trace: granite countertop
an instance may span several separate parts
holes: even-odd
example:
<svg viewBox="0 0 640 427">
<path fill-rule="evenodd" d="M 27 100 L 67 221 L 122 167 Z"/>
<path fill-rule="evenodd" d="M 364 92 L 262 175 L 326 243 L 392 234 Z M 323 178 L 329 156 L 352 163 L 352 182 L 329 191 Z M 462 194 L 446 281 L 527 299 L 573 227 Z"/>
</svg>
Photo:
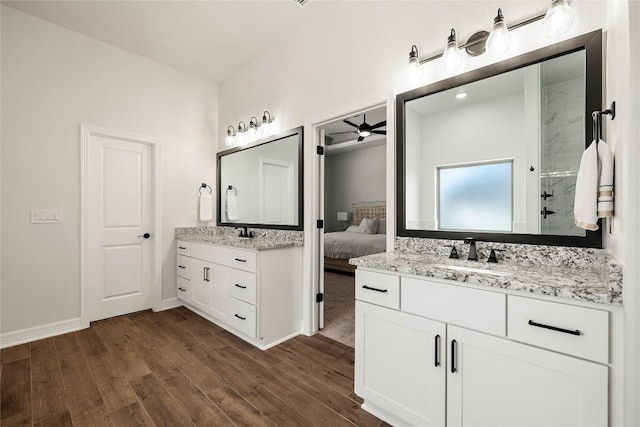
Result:
<svg viewBox="0 0 640 427">
<path fill-rule="evenodd" d="M 455 281 L 535 294 L 547 295 L 606 304 L 622 305 L 622 274 L 621 265 L 609 261 L 603 268 L 583 269 L 564 267 L 525 266 L 504 263 L 494 264 L 483 262 L 443 259 L 421 254 L 395 253 L 381 253 L 362 257 L 349 259 L 349 263 L 358 267 L 375 269 Z"/>
<path fill-rule="evenodd" d="M 246 249 L 253 250 L 264 250 L 282 248 L 296 246 L 301 246 L 304 242 L 289 239 L 267 238 L 263 237 L 247 238 L 242 238 L 235 236 L 225 235 L 205 234 L 197 233 L 176 231 L 176 239 L 186 241 Z"/>
</svg>

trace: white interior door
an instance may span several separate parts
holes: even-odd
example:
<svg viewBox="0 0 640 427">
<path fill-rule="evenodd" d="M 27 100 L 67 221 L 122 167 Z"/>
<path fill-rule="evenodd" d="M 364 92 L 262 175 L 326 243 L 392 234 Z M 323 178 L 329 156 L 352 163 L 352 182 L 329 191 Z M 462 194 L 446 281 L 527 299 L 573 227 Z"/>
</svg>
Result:
<svg viewBox="0 0 640 427">
<path fill-rule="evenodd" d="M 261 214 L 261 222 L 267 224 L 285 224 L 290 225 L 294 223 L 294 201 L 291 195 L 293 192 L 293 164 L 272 160 L 264 159 L 260 159 L 260 173 L 261 181 L 260 186 Z"/>
<path fill-rule="evenodd" d="M 151 308 L 152 249 L 150 240 L 155 237 L 145 234 L 153 231 L 151 207 L 152 185 L 151 148 L 148 144 L 105 135 L 90 135 L 88 147 L 88 228 L 89 236 L 87 249 L 89 257 L 88 279 L 89 305 L 89 321 L 97 320 Z"/>
</svg>

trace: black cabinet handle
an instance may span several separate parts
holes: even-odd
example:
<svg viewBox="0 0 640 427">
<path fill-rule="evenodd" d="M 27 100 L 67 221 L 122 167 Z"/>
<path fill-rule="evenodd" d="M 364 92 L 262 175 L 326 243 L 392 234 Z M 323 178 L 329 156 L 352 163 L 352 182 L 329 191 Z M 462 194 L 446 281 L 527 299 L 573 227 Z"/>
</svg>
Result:
<svg viewBox="0 0 640 427">
<path fill-rule="evenodd" d="M 187 266 L 178 265 L 179 268 L 185 269 L 186 267 Z"/>
<path fill-rule="evenodd" d="M 181 291 L 184 291 L 182 292 L 186 291 L 186 289 L 182 287 L 177 288 Z"/>
<path fill-rule="evenodd" d="M 246 289 L 247 287 L 248 286 L 244 286 L 236 283 L 235 286 L 242 289 Z"/>
<path fill-rule="evenodd" d="M 186 250 L 188 248 L 180 246 L 178 248 L 182 250 Z"/>
<path fill-rule="evenodd" d="M 578 336 L 582 334 L 580 330 L 570 330 L 562 328 L 549 325 L 547 325 L 535 322 L 532 320 L 528 320 L 528 324 L 532 326 L 556 331 L 569 334 Z"/>
<path fill-rule="evenodd" d="M 379 292 L 384 293 L 388 292 L 388 290 L 386 289 L 380 289 L 372 287 L 366 286 L 368 285 L 363 285 L 362 288 L 365 289 Z"/>
<path fill-rule="evenodd" d="M 242 320 L 246 320 L 246 317 L 243 317 L 237 314 L 234 314 L 234 316 Z"/>
<path fill-rule="evenodd" d="M 435 367 L 441 366 L 440 365 L 440 335 L 436 335 L 435 337 L 434 352 L 435 352 L 434 357 L 434 363 Z"/>
<path fill-rule="evenodd" d="M 209 282 L 209 272 L 210 268 L 209 267 L 205 267 L 203 268 L 204 274 L 204 281 Z"/>
<path fill-rule="evenodd" d="M 244 259 L 235 258 L 235 261 L 242 262 L 248 262 L 246 261 L 248 260 Z"/>
<path fill-rule="evenodd" d="M 456 355 L 457 341 L 452 339 L 451 344 L 451 373 L 455 373 L 457 372 L 456 359 Z"/>
</svg>

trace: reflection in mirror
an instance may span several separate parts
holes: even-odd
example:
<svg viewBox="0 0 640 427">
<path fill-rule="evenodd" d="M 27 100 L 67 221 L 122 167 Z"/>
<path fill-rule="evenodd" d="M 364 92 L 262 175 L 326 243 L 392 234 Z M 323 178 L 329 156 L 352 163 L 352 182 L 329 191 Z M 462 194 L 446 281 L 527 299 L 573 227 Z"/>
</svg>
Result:
<svg viewBox="0 0 640 427">
<path fill-rule="evenodd" d="M 296 230 L 302 230 L 301 186 L 302 170 L 302 128 L 297 128 L 268 139 L 259 141 L 254 145 L 225 151 L 218 154 L 218 225 L 243 226 Z"/>
<path fill-rule="evenodd" d="M 585 50 L 572 53 L 410 101 L 406 103 L 406 229 L 569 235 L 584 236 L 585 231 L 575 226 L 573 219 L 573 199 L 577 170 L 584 147 L 585 95 Z"/>
<path fill-rule="evenodd" d="M 602 32 L 598 30 L 401 94 L 396 97 L 397 113 L 397 182 L 398 236 L 460 239 L 470 236 L 486 241 L 573 246 L 602 247 L 602 230 L 586 231 L 575 226 L 573 210 L 576 177 L 582 154 L 591 141 L 591 112 L 602 110 Z"/>
</svg>

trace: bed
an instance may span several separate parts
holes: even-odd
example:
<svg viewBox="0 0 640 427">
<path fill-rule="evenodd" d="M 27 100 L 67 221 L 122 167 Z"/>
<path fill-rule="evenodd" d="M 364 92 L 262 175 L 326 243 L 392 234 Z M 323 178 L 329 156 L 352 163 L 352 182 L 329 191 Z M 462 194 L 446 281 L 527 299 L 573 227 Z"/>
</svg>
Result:
<svg viewBox="0 0 640 427">
<path fill-rule="evenodd" d="M 334 270 L 353 273 L 356 268 L 348 263 L 349 258 L 369 255 L 386 251 L 386 224 L 379 227 L 377 234 L 367 234 L 347 231 L 324 233 L 324 268 L 328 270 Z M 353 216 L 352 225 L 358 226 L 364 218 L 379 219 L 386 219 L 386 202 L 359 202 L 353 204 Z"/>
</svg>

